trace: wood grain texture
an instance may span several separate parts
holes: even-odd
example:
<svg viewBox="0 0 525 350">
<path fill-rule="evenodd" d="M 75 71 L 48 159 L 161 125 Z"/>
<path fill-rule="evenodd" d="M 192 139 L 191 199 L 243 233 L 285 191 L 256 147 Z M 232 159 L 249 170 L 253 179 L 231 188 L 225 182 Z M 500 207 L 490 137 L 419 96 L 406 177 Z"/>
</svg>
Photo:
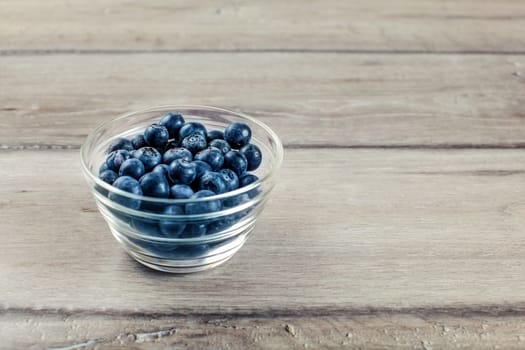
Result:
<svg viewBox="0 0 525 350">
<path fill-rule="evenodd" d="M 518 0 L 472 0 L 266 1 L 233 0 L 225 2 L 178 0 L 66 0 L 3 0 L 0 5 L 0 273 L 0 349 L 278 349 L 333 348 L 370 349 L 525 349 L 525 265 L 523 231 L 525 224 L 525 96 L 525 6 Z M 158 104 L 212 104 L 250 114 L 267 123 L 281 136 L 287 149 L 281 179 L 249 242 L 228 263 L 209 272 L 185 276 L 173 276 L 152 271 L 133 261 L 119 248 L 97 210 L 80 172 L 78 148 L 93 127 L 122 113 Z"/>
<path fill-rule="evenodd" d="M 392 150 L 288 150 L 280 183 L 246 246 L 228 263 L 209 272 L 180 277 L 150 271 L 129 259 L 113 239 L 95 207 L 79 170 L 77 151 L 31 151 L 2 153 L 0 171 L 3 184 L 0 190 L 0 285 L 2 289 L 1 307 L 5 310 L 78 310 L 127 314 L 142 313 L 157 315 L 242 312 L 306 312 L 376 308 L 411 308 L 471 306 L 481 310 L 492 305 L 508 305 L 515 308 L 523 304 L 525 291 L 523 234 L 525 202 L 525 150 L 398 151 Z"/>
<path fill-rule="evenodd" d="M 186 54 L 82 55 L 30 56 L 0 57 L 0 144 L 2 148 L 61 147 L 78 148 L 90 130 L 100 123 L 127 111 L 165 104 L 209 104 L 241 111 L 255 116 L 267 123 L 280 135 L 286 146 L 379 147 L 523 147 L 525 140 L 524 106 L 525 56 L 395 55 L 290 54 L 286 53 L 246 54 Z"/>
<path fill-rule="evenodd" d="M 0 315 L 0 335 L 2 339 L 0 349 L 10 350 L 14 348 L 70 350 L 79 349 L 212 349 L 337 349 L 455 349 L 523 349 L 525 343 L 524 316 L 500 317 L 486 316 L 459 317 L 442 314 L 431 315 L 403 314 L 351 315 L 313 318 L 300 316 L 292 317 L 260 318 L 240 317 L 232 319 L 221 317 L 139 317 L 105 316 L 74 314 L 65 316 L 60 314 L 39 315 L 23 313 L 6 313 Z"/>
<path fill-rule="evenodd" d="M 104 1 L 58 0 L 41 1 L 17 0 L 4 0 L 0 8 L 0 50 L 53 50 L 57 49 L 74 50 L 275 50 L 330 50 L 409 51 L 500 51 L 523 52 L 525 48 L 525 8 L 520 1 L 507 0 L 491 1 L 463 0 L 432 1 L 404 0 L 393 2 L 386 0 L 356 1 L 319 0 L 306 2 L 297 0 L 283 2 L 276 0 L 262 2 L 239 0 L 218 3 L 211 1 L 182 1 L 160 0 L 151 1 L 121 0 Z"/>
</svg>

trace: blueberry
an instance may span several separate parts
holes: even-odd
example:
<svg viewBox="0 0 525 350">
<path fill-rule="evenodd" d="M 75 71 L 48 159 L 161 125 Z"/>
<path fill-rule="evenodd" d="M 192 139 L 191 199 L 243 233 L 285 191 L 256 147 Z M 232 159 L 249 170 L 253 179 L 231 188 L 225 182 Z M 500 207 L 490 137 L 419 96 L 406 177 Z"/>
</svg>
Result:
<svg viewBox="0 0 525 350">
<path fill-rule="evenodd" d="M 211 234 L 220 232 L 234 225 L 235 224 L 235 220 L 231 214 L 220 219 L 217 219 L 208 224 L 207 229 L 207 234 Z"/>
<path fill-rule="evenodd" d="M 186 214 L 192 215 L 193 214 L 198 214 L 214 212 L 221 210 L 221 202 L 218 200 L 208 200 L 204 201 L 194 202 L 186 204 L 185 208 Z M 215 193 L 211 191 L 207 190 L 201 190 L 194 194 L 191 198 L 194 199 L 209 197 L 215 195 Z"/>
<path fill-rule="evenodd" d="M 117 150 L 123 150 L 132 151 L 135 149 L 134 148 L 131 141 L 125 138 L 117 138 L 112 142 L 108 148 L 107 153 L 110 153 Z"/>
<path fill-rule="evenodd" d="M 196 176 L 196 166 L 193 162 L 189 162 L 182 159 L 178 159 L 174 161 L 168 166 L 170 167 L 169 176 L 171 180 L 174 184 L 191 184 L 195 180 Z"/>
<path fill-rule="evenodd" d="M 231 148 L 227 141 L 220 139 L 214 139 L 216 140 L 212 140 L 208 145 L 209 147 L 213 147 L 219 149 L 223 154 L 224 155 L 230 151 L 232 149 Z"/>
<path fill-rule="evenodd" d="M 171 148 L 173 149 L 168 149 L 163 155 L 163 162 L 166 164 L 171 164 L 174 160 L 179 159 L 183 159 L 187 161 L 192 161 L 193 157 L 192 153 L 187 149 L 185 148 Z"/>
<path fill-rule="evenodd" d="M 239 181 L 240 183 L 240 187 L 245 187 L 252 183 L 253 183 L 259 180 L 259 179 L 256 175 L 250 174 L 245 174 L 244 176 L 240 177 Z M 255 188 L 255 189 L 249 191 L 247 194 L 250 198 L 254 198 L 259 193 L 259 189 Z"/>
<path fill-rule="evenodd" d="M 160 242 L 156 240 L 137 240 L 137 245 L 139 245 L 142 249 L 146 250 L 155 256 L 163 259 L 175 257 L 176 255 L 177 246 L 170 242 Z M 164 235 L 160 233 L 160 229 L 158 236 L 164 237 Z"/>
<path fill-rule="evenodd" d="M 247 216 L 251 213 L 254 207 L 252 206 L 249 207 L 249 208 L 238 212 L 232 215 L 235 221 L 238 222 L 245 218 Z"/>
<path fill-rule="evenodd" d="M 188 122 L 190 123 L 186 123 L 180 128 L 179 133 L 179 139 L 182 140 L 187 137 L 195 133 L 197 133 L 201 134 L 204 138 L 206 141 L 206 136 L 207 134 L 205 126 L 203 124 L 196 122 Z"/>
<path fill-rule="evenodd" d="M 248 164 L 246 158 L 243 154 L 238 151 L 229 151 L 224 157 L 224 167 L 232 170 L 239 176 L 241 176 L 246 172 Z"/>
<path fill-rule="evenodd" d="M 163 126 L 168 130 L 169 136 L 171 138 L 177 138 L 179 133 L 180 128 L 184 125 L 185 121 L 183 117 L 180 113 L 175 112 L 171 112 L 166 115 L 162 117 L 159 124 Z"/>
<path fill-rule="evenodd" d="M 212 170 L 211 166 L 207 163 L 203 161 L 199 160 L 194 160 L 193 162 L 196 166 L 196 178 L 199 178 L 207 172 Z"/>
<path fill-rule="evenodd" d="M 158 150 L 152 147 L 144 147 L 137 150 L 133 153 L 133 157 L 139 159 L 144 165 L 145 171 L 148 172 L 154 168 L 157 165 L 161 163 L 161 159 L 162 157 Z"/>
<path fill-rule="evenodd" d="M 139 232 L 143 234 L 145 234 L 157 236 L 162 236 L 161 231 L 160 233 L 159 227 L 156 221 L 148 219 L 138 217 L 134 217 L 131 219 L 130 226 L 132 227 Z"/>
<path fill-rule="evenodd" d="M 215 194 L 219 194 L 227 192 L 228 187 L 223 178 L 222 175 L 216 172 L 206 172 L 199 180 L 199 190 L 208 190 L 214 192 Z"/>
<path fill-rule="evenodd" d="M 191 187 L 187 185 L 179 184 L 172 186 L 170 190 L 170 198 L 181 199 L 187 199 L 192 197 L 194 193 L 194 192 Z"/>
<path fill-rule="evenodd" d="M 192 196 L 193 199 L 205 198 L 216 195 L 212 191 L 206 190 L 203 190 L 199 191 Z"/>
<path fill-rule="evenodd" d="M 131 155 L 129 151 L 123 150 L 117 150 L 112 152 L 108 155 L 108 156 L 106 160 L 106 165 L 109 170 L 114 170 L 112 171 L 118 172 L 120 167 L 125 161 L 131 157 Z"/>
<path fill-rule="evenodd" d="M 150 200 L 144 200 L 142 203 L 140 210 L 144 212 L 148 212 L 157 214 L 162 213 L 166 205 L 165 203 L 152 201 Z M 158 177 L 161 174 L 157 174 Z M 140 179 L 138 183 L 141 183 Z M 159 198 L 164 198 L 162 197 L 156 197 Z M 146 193 L 143 194 L 146 195 Z M 150 174 L 152 173 L 147 173 Z"/>
<path fill-rule="evenodd" d="M 102 172 L 101 172 L 99 176 L 100 179 L 105 182 L 111 185 L 118 177 L 118 174 L 115 172 L 111 170 L 106 170 Z"/>
<path fill-rule="evenodd" d="M 224 134 L 222 131 L 218 130 L 207 131 L 207 138 L 206 136 L 207 142 L 209 142 L 216 139 L 224 139 Z"/>
<path fill-rule="evenodd" d="M 157 256 L 161 255 L 163 256 L 167 253 L 171 253 L 175 248 L 169 249 L 167 247 L 168 245 L 161 243 L 154 239 L 149 238 L 142 238 L 138 239 L 127 236 L 126 239 L 128 241 L 138 248 L 142 251 L 147 251 L 146 255 L 147 254 L 154 254 Z M 146 232 L 146 234 L 163 237 L 158 228 L 158 225 L 154 225 L 156 226 L 155 232 Z M 134 219 L 130 224 L 134 227 Z M 137 231 L 141 232 L 143 231 L 136 227 Z"/>
<path fill-rule="evenodd" d="M 256 175 L 250 174 L 245 174 L 239 178 L 239 181 L 240 187 L 244 187 L 260 179 Z"/>
<path fill-rule="evenodd" d="M 229 169 L 223 169 L 219 171 L 219 172 L 227 186 L 227 191 L 232 191 L 238 188 L 239 186 L 239 179 L 237 175 L 233 170 Z"/>
<path fill-rule="evenodd" d="M 247 124 L 236 122 L 231 124 L 225 129 L 224 134 L 224 139 L 229 143 L 232 148 L 238 149 L 247 144 L 248 144 L 251 138 L 251 130 Z"/>
<path fill-rule="evenodd" d="M 146 174 L 140 178 L 139 182 L 142 189 L 143 194 L 146 196 L 162 198 L 168 198 L 170 193 L 170 189 L 169 184 L 166 178 L 162 174 L 156 173 L 151 172 Z"/>
<path fill-rule="evenodd" d="M 223 165 L 224 161 L 224 157 L 221 151 L 218 148 L 210 147 L 201 151 L 195 155 L 195 160 L 199 160 L 208 163 L 213 171 L 220 170 Z"/>
<path fill-rule="evenodd" d="M 123 191 L 131 193 L 137 195 L 143 195 L 141 187 L 138 181 L 132 177 L 126 176 L 118 177 L 113 184 L 113 186 Z M 134 209 L 139 209 L 141 205 L 141 200 L 137 199 L 128 198 L 120 195 L 110 191 L 109 195 L 109 199 L 129 208 Z"/>
<path fill-rule="evenodd" d="M 207 146 L 206 140 L 204 136 L 203 136 L 199 133 L 196 132 L 186 137 L 182 140 L 182 146 L 187 149 L 193 154 L 195 154 L 200 151 L 206 148 Z"/>
<path fill-rule="evenodd" d="M 169 138 L 168 128 L 158 124 L 152 124 L 146 128 L 144 134 L 144 138 L 149 145 L 155 148 L 160 149 L 164 149 L 164 148 L 168 142 Z"/>
<path fill-rule="evenodd" d="M 187 224 L 184 231 L 179 237 L 182 238 L 193 238 L 200 237 L 206 235 L 207 231 L 207 225 L 203 223 L 194 224 L 196 223 L 192 224 Z"/>
<path fill-rule="evenodd" d="M 179 220 L 174 220 L 164 219 L 159 222 L 160 231 L 165 235 L 169 237 L 176 238 L 183 232 L 186 226 L 184 223 Z M 184 210 L 180 206 L 174 205 L 169 205 L 164 210 L 163 214 L 168 215 L 184 215 Z"/>
<path fill-rule="evenodd" d="M 242 204 L 249 201 L 251 197 L 250 198 L 249 194 L 244 193 L 242 194 L 237 195 L 224 199 L 223 202 L 223 206 L 226 207 L 231 208 Z"/>
<path fill-rule="evenodd" d="M 256 170 L 260 165 L 262 161 L 262 153 L 259 147 L 254 144 L 247 144 L 240 149 L 240 153 L 242 153 L 246 158 L 248 163 L 247 170 L 250 171 Z"/>
<path fill-rule="evenodd" d="M 134 148 L 135 149 L 137 149 L 148 146 L 148 145 L 145 140 L 143 134 L 139 134 L 139 135 L 134 136 L 131 141 Z"/>
<path fill-rule="evenodd" d="M 135 158 L 131 158 L 122 163 L 122 164 L 119 170 L 119 176 L 130 176 L 136 179 L 138 179 L 142 176 L 144 175 L 145 171 L 143 163 L 139 160 Z"/>
<path fill-rule="evenodd" d="M 109 170 L 107 165 L 106 162 L 107 161 L 104 161 L 99 168 L 99 174 L 100 174 L 105 171 L 108 170 Z"/>
<path fill-rule="evenodd" d="M 185 257 L 190 257 L 194 258 L 203 256 L 207 253 L 210 248 L 211 247 L 207 244 L 199 244 L 195 245 L 183 245 L 179 246 L 177 250 L 177 254 L 182 256 Z M 196 236 L 191 236 L 194 237 Z"/>
<path fill-rule="evenodd" d="M 150 172 L 155 173 L 157 173 L 161 174 L 167 179 L 169 179 L 169 166 L 166 164 L 159 164 Z"/>
</svg>

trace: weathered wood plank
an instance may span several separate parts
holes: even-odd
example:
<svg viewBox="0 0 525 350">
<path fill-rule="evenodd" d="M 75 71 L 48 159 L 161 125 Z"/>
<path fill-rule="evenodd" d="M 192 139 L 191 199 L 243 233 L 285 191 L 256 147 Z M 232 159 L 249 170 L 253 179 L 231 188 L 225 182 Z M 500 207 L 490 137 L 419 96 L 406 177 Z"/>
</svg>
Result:
<svg viewBox="0 0 525 350">
<path fill-rule="evenodd" d="M 38 1 L 2 1 L 0 8 L 0 50 L 39 49 L 45 50 L 64 49 L 96 50 L 101 49 L 137 49 L 142 50 L 175 49 L 235 50 L 256 49 L 402 50 L 433 51 L 453 50 L 462 51 L 523 51 L 525 47 L 525 8 L 521 2 L 509 0 L 489 1 L 464 0 L 432 1 L 408 0 L 396 1 L 395 6 L 389 0 L 353 1 L 319 0 L 306 2 L 297 0 L 283 2 L 276 0 L 262 2 L 241 0 L 218 4 L 212 1 L 170 0 L 143 1 L 129 0 L 96 1 L 62 0 Z"/>
<path fill-rule="evenodd" d="M 320 349 L 348 348 L 353 349 L 447 349 L 461 348 L 476 349 L 522 349 L 525 344 L 525 316 L 480 316 L 460 317 L 443 314 L 429 315 L 406 314 L 348 315 L 344 316 L 255 318 L 237 317 L 232 319 L 217 317 L 163 317 L 159 318 L 145 317 L 132 318 L 119 316 L 105 316 L 74 314 L 66 316 L 58 314 L 40 315 L 21 313 L 7 313 L 0 315 L 0 335 L 2 339 L 0 349 L 63 349 L 163 349 L 175 347 L 179 349 L 303 349 L 307 348 Z"/>
<path fill-rule="evenodd" d="M 249 54 L 206 54 L 75 55 L 0 57 L 0 143 L 3 147 L 55 145 L 78 147 L 90 130 L 100 123 L 127 111 L 163 104 L 209 104 L 242 111 L 253 115 L 268 123 L 282 138 L 286 145 L 374 146 L 469 147 L 505 147 L 522 146 L 525 139 L 524 104 L 525 56 L 391 55 L 366 55 L 253 53 Z"/>
<path fill-rule="evenodd" d="M 288 150 L 280 182 L 250 241 L 229 263 L 209 272 L 182 277 L 153 272 L 135 263 L 121 251 L 97 212 L 80 173 L 77 151 L 46 151 L 2 152 L 0 171 L 0 237 L 2 241 L 0 259 L 1 308 L 43 309 L 113 310 L 124 312 L 170 313 L 177 312 L 219 312 L 274 309 L 388 307 L 444 307 L 448 305 L 516 305 L 525 301 L 524 261 L 525 189 L 523 185 L 525 170 L 525 150 L 459 150 L 453 151 L 327 150 Z"/>
</svg>

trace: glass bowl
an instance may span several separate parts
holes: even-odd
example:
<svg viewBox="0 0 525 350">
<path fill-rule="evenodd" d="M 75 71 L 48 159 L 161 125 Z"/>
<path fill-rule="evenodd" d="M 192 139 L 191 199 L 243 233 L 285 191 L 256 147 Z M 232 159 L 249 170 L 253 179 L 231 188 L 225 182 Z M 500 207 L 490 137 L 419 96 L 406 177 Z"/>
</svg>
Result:
<svg viewBox="0 0 525 350">
<path fill-rule="evenodd" d="M 245 115 L 218 108 L 203 106 L 161 106 L 127 114 L 103 124 L 94 130 L 87 138 L 81 149 L 81 163 L 83 172 L 100 212 L 106 221 L 112 234 L 127 252 L 136 260 L 144 265 L 157 270 L 174 273 L 190 273 L 204 270 L 220 265 L 229 259 L 241 248 L 248 238 L 274 186 L 283 158 L 283 147 L 278 137 L 269 127 L 257 120 Z M 243 122 L 252 129 L 252 138 L 250 142 L 256 144 L 261 150 L 263 157 L 260 167 L 252 173 L 258 176 L 259 180 L 239 189 L 226 193 L 198 199 L 165 199 L 135 195 L 116 188 L 98 178 L 99 167 L 106 158 L 106 151 L 113 140 L 120 137 L 130 138 L 137 134 L 142 133 L 148 125 L 158 122 L 164 114 L 175 111 L 182 114 L 186 122 L 197 121 L 203 123 L 208 130 L 218 129 L 222 130 L 232 122 Z M 164 214 L 165 206 L 178 206 L 177 215 Z M 201 206 L 197 214 L 185 214 L 185 209 L 189 206 Z"/>
</svg>

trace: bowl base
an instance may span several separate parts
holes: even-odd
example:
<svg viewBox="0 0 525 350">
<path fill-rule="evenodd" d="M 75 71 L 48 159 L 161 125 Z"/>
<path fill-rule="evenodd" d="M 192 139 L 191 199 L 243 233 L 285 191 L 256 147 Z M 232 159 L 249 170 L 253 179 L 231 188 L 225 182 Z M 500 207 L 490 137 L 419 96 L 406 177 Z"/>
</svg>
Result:
<svg viewBox="0 0 525 350">
<path fill-rule="evenodd" d="M 207 249 L 201 253 L 195 253 L 190 256 L 186 255 L 181 255 L 176 252 L 169 254 L 167 251 L 164 255 L 153 254 L 141 248 L 132 242 L 123 235 L 110 226 L 110 230 L 115 237 L 123 246 L 126 252 L 135 260 L 143 265 L 158 271 L 179 274 L 185 274 L 203 271 L 219 266 L 230 259 L 244 244 L 248 238 L 254 227 L 253 222 L 240 234 L 234 238 L 215 247 Z"/>
<path fill-rule="evenodd" d="M 152 263 L 144 260 L 136 254 L 132 253 L 133 252 L 128 252 L 131 257 L 138 262 L 143 265 L 147 267 L 158 271 L 170 273 L 175 274 L 187 274 L 205 271 L 211 269 L 220 265 L 224 263 L 230 259 L 233 255 L 233 254 L 227 257 L 222 260 L 209 264 L 199 266 L 189 267 L 173 267 L 162 265 Z"/>
</svg>

